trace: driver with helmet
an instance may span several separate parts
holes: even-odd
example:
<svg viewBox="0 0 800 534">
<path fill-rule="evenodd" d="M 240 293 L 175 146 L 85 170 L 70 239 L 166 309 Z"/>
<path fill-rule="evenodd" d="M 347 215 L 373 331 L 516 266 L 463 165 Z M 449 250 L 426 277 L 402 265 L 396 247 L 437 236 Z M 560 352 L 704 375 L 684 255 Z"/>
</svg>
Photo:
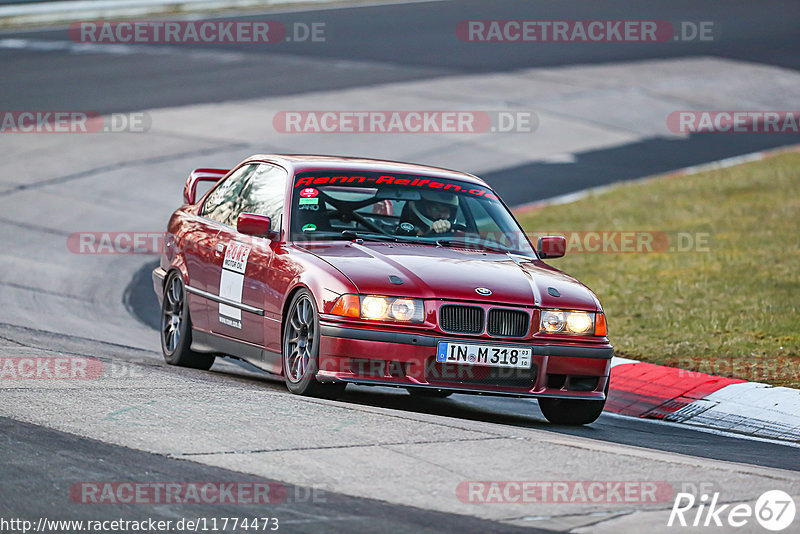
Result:
<svg viewBox="0 0 800 534">
<path fill-rule="evenodd" d="M 402 212 L 400 220 L 399 231 L 403 233 L 420 236 L 432 234 L 440 234 L 450 231 L 454 223 L 458 210 L 458 197 L 452 193 L 436 191 L 421 191 L 421 199 L 408 201 Z"/>
</svg>

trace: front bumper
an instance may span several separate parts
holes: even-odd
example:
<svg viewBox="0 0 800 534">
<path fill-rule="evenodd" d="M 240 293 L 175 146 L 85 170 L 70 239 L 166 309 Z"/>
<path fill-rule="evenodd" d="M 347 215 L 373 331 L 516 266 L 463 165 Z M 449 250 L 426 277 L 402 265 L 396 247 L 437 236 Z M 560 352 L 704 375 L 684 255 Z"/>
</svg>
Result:
<svg viewBox="0 0 800 534">
<path fill-rule="evenodd" d="M 166 275 L 166 271 L 161 267 L 157 267 L 152 271 L 152 275 L 153 287 L 159 302 L 159 307 L 162 303 L 164 290 L 164 282 Z"/>
<path fill-rule="evenodd" d="M 451 336 L 443 337 L 347 327 L 333 324 L 321 323 L 320 355 L 318 380 L 348 382 L 371 385 L 444 389 L 462 392 L 523 397 L 547 397 L 598 400 L 604 400 L 613 350 L 610 345 L 564 344 L 535 344 L 528 340 L 515 341 Z M 437 346 L 440 341 L 464 342 L 497 345 L 512 345 L 530 347 L 533 353 L 531 369 L 515 369 L 436 363 Z"/>
</svg>

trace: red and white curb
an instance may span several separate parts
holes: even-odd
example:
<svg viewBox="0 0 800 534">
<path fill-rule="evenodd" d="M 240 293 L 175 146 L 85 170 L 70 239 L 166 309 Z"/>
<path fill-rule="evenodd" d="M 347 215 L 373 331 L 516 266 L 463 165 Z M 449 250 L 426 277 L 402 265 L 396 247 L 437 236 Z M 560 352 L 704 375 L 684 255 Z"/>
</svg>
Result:
<svg viewBox="0 0 800 534">
<path fill-rule="evenodd" d="M 605 410 L 625 415 L 683 423 L 759 437 L 792 441 L 800 441 L 800 390 L 717 376 L 615 357 L 612 361 L 611 384 Z"/>
</svg>

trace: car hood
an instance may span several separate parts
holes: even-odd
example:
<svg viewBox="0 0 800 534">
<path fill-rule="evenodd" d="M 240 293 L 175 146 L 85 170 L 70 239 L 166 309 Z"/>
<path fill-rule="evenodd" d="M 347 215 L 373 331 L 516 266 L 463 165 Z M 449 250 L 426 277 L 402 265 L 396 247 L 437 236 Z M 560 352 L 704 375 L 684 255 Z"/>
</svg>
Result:
<svg viewBox="0 0 800 534">
<path fill-rule="evenodd" d="M 450 300 L 462 300 L 513 305 L 576 309 L 591 311 L 600 309 L 599 301 L 589 289 L 575 279 L 540 261 L 514 255 L 485 251 L 402 243 L 384 243 L 324 242 L 311 244 L 305 243 L 301 248 L 323 259 L 350 279 L 361 294 L 376 294 Z M 475 288 L 488 288 L 492 293 L 487 296 L 478 295 Z M 391 283 L 390 277 L 402 280 L 402 284 Z"/>
</svg>

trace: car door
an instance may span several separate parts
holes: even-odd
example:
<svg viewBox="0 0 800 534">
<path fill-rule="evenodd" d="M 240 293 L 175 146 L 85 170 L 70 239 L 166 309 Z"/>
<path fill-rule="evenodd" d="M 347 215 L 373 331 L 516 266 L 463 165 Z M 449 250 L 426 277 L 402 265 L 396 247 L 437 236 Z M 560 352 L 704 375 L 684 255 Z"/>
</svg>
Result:
<svg viewBox="0 0 800 534">
<path fill-rule="evenodd" d="M 238 306 L 220 303 L 216 323 L 211 316 L 212 329 L 216 332 L 268 350 L 262 356 L 263 363 L 277 372 L 280 368 L 280 295 L 276 294 L 270 282 L 273 278 L 272 263 L 278 243 L 262 237 L 245 235 L 236 231 L 235 220 L 221 231 L 217 241 L 223 244 L 225 252 L 220 267 L 219 296 L 242 305 Z M 263 163 L 249 177 L 241 192 L 236 214 L 245 212 L 271 217 L 272 229 L 280 230 L 284 211 L 284 202 L 288 173 L 279 166 Z"/>
<path fill-rule="evenodd" d="M 210 303 L 204 295 L 209 277 L 209 270 L 213 268 L 214 259 L 214 246 L 219 228 L 210 221 L 197 217 L 189 217 L 183 225 L 180 239 L 175 242 L 182 252 L 188 276 L 186 288 L 190 316 L 193 328 L 204 331 L 210 331 L 208 312 Z M 166 241 L 170 247 L 171 241 Z"/>
<path fill-rule="evenodd" d="M 247 180 L 255 169 L 256 165 L 246 165 L 236 170 L 210 192 L 199 209 L 198 216 L 192 221 L 185 240 L 184 251 L 189 278 L 188 288 L 190 311 L 194 327 L 206 331 L 212 331 L 217 318 L 217 303 L 214 297 L 218 295 L 219 279 L 219 264 L 224 251 L 224 244 L 219 242 L 219 234 L 226 226 L 233 212 L 237 207 L 239 195 Z"/>
</svg>

